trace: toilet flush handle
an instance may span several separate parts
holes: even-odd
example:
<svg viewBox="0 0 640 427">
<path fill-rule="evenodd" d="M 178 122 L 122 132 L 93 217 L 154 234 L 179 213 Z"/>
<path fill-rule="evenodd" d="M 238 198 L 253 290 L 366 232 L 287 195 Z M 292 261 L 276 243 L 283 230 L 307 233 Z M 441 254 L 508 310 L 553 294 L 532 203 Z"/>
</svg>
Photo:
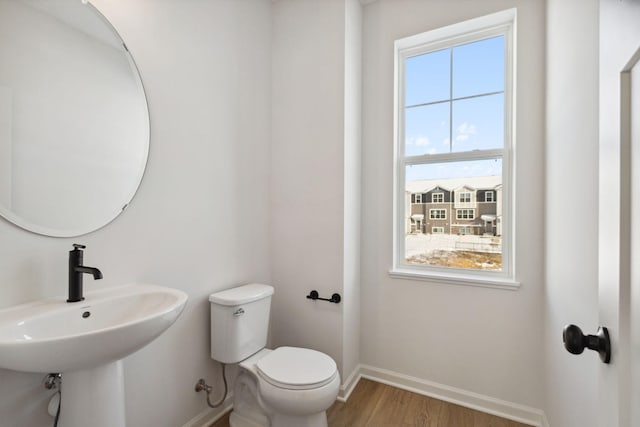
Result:
<svg viewBox="0 0 640 427">
<path fill-rule="evenodd" d="M 236 317 L 237 317 L 241 316 L 245 314 L 245 312 L 243 308 L 239 308 L 232 314 Z"/>
</svg>

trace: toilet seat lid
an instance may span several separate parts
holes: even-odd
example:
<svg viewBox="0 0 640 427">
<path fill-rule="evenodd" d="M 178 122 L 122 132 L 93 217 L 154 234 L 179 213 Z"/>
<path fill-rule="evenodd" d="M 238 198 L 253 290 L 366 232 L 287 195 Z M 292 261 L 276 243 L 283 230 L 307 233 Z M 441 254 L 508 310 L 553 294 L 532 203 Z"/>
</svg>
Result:
<svg viewBox="0 0 640 427">
<path fill-rule="evenodd" d="M 310 389 L 320 387 L 332 381 L 337 373 L 337 367 L 335 361 L 328 355 L 311 349 L 292 347 L 279 347 L 258 361 L 256 365 L 260 377 L 274 386 L 286 389 Z"/>
</svg>

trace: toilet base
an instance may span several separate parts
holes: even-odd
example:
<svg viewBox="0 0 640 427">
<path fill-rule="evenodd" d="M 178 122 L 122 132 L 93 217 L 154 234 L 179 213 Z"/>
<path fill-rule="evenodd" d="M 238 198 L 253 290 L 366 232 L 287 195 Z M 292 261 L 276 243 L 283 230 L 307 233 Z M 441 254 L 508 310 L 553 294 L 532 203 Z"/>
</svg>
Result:
<svg viewBox="0 0 640 427">
<path fill-rule="evenodd" d="M 272 419 L 271 427 L 328 427 L 326 414 L 324 411 L 313 415 L 308 415 L 303 417 L 280 414 L 275 414 Z"/>
<path fill-rule="evenodd" d="M 266 418 L 260 419 L 252 416 L 246 412 L 240 413 L 232 411 L 229 420 L 230 427 L 328 427 L 326 413 L 324 412 L 309 416 L 301 417 L 278 414 L 274 415 L 271 424 Z"/>
<path fill-rule="evenodd" d="M 229 418 L 229 423 L 230 427 L 268 427 L 269 423 L 265 416 L 262 420 L 258 419 L 260 418 L 247 416 L 246 412 L 243 414 L 235 411 L 232 411 Z"/>
</svg>

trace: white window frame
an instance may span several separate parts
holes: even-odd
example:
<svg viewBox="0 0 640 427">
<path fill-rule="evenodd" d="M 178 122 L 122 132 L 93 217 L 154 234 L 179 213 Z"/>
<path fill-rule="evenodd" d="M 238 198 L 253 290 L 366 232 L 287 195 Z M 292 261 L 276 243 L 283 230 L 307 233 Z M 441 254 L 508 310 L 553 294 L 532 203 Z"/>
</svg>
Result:
<svg viewBox="0 0 640 427">
<path fill-rule="evenodd" d="M 414 196 L 414 200 L 413 204 L 422 204 L 422 193 L 414 193 L 413 196 Z"/>
<path fill-rule="evenodd" d="M 472 197 L 472 192 L 461 192 L 457 195 L 459 195 L 458 201 L 461 203 L 471 203 Z"/>
<path fill-rule="evenodd" d="M 446 220 L 447 218 L 447 210 L 443 208 L 437 208 L 435 209 L 430 209 L 429 212 L 429 219 L 436 220 Z M 437 211 L 438 212 L 444 212 L 444 216 L 442 218 L 440 217 L 434 217 L 432 213 Z"/>
<path fill-rule="evenodd" d="M 491 203 L 495 202 L 495 192 L 491 190 L 487 190 L 484 194 L 485 194 L 485 202 L 487 202 Z M 488 197 L 486 197 L 490 195 L 491 196 L 490 199 L 492 200 L 488 200 Z"/>
<path fill-rule="evenodd" d="M 398 40 L 394 43 L 394 72 L 395 76 L 394 99 L 394 212 L 393 265 L 390 271 L 391 277 L 416 279 L 434 282 L 508 289 L 517 289 L 521 284 L 515 280 L 515 221 L 514 214 L 515 197 L 513 185 L 515 150 L 515 96 L 516 20 L 516 9 L 514 8 Z M 406 58 L 501 35 L 505 38 L 505 69 L 504 108 L 505 112 L 504 147 L 499 149 L 414 156 L 405 156 L 404 117 L 404 65 Z M 406 167 L 411 164 L 434 163 L 487 159 L 493 155 L 502 159 L 502 271 L 491 271 L 408 264 L 405 260 L 404 200 Z"/>
<path fill-rule="evenodd" d="M 432 193 L 431 202 L 432 203 L 444 203 L 444 194 L 443 192 L 439 192 L 437 193 Z M 439 199 L 441 199 L 440 201 L 436 201 L 433 199 L 437 198 L 434 196 L 438 196 Z"/>
<path fill-rule="evenodd" d="M 475 219 L 475 209 L 469 208 L 464 208 L 460 209 L 456 209 L 456 219 L 467 220 L 471 220 Z M 462 216 L 461 213 L 465 213 Z M 471 216 L 469 216 L 469 213 L 471 213 Z"/>
<path fill-rule="evenodd" d="M 444 234 L 444 227 L 440 226 L 436 226 L 432 227 L 432 234 Z"/>
<path fill-rule="evenodd" d="M 472 235 L 473 233 L 473 229 L 472 231 L 471 227 L 466 226 L 464 227 L 460 227 L 458 230 L 458 234 L 463 235 Z"/>
</svg>

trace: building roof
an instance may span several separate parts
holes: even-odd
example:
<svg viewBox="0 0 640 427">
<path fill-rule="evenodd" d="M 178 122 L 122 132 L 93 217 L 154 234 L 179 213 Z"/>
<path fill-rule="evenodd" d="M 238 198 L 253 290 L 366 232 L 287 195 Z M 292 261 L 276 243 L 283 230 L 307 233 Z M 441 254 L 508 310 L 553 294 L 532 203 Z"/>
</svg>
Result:
<svg viewBox="0 0 640 427">
<path fill-rule="evenodd" d="M 413 193 L 422 193 L 427 192 L 439 186 L 443 189 L 454 190 L 461 187 L 466 187 L 478 189 L 494 189 L 502 183 L 502 176 L 486 176 L 484 177 L 458 178 L 423 180 L 410 181 L 406 182 L 406 191 Z"/>
</svg>

